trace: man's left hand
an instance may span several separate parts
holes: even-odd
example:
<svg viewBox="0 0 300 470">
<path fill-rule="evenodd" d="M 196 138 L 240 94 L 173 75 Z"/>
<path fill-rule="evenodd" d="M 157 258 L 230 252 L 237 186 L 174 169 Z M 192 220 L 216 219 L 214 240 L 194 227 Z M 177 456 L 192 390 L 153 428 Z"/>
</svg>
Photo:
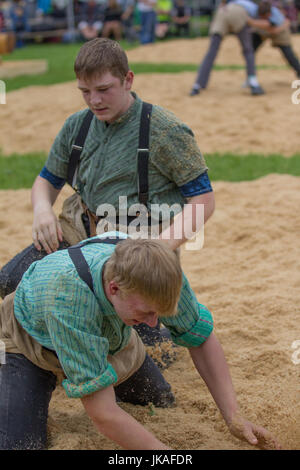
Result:
<svg viewBox="0 0 300 470">
<path fill-rule="evenodd" d="M 228 427 L 230 431 L 234 436 L 246 441 L 250 444 L 256 446 L 260 449 L 267 450 L 281 450 L 281 446 L 272 434 L 266 429 L 251 422 L 246 420 L 242 415 L 236 414 L 228 424 Z"/>
</svg>

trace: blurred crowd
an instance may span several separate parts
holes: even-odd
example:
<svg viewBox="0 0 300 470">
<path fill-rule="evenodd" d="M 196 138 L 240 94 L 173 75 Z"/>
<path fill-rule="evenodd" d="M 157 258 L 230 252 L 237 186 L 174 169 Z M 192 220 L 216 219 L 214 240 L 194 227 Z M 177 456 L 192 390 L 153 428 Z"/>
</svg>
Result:
<svg viewBox="0 0 300 470">
<path fill-rule="evenodd" d="M 45 38 L 67 42 L 78 40 L 87 40 L 97 37 L 110 37 L 116 40 L 125 39 L 131 42 L 139 41 L 143 44 L 152 43 L 157 38 L 161 39 L 172 36 L 191 37 L 191 25 L 194 19 L 204 15 L 211 17 L 215 9 L 219 5 L 219 0 L 0 0 L 0 33 L 9 32 L 15 34 L 17 47 L 24 45 L 26 41 L 38 38 Z M 292 32 L 299 32 L 299 24 L 300 0 L 272 0 L 272 4 L 280 8 L 290 20 Z"/>
</svg>

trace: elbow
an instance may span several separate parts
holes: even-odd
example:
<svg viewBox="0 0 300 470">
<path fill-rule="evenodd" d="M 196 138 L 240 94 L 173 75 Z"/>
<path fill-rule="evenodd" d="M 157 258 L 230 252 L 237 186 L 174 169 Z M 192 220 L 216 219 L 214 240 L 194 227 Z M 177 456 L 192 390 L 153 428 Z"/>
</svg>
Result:
<svg viewBox="0 0 300 470">
<path fill-rule="evenodd" d="M 99 403 L 95 406 L 84 405 L 87 413 L 89 417 L 97 427 L 101 431 L 105 430 L 109 425 L 112 421 L 113 417 L 120 411 L 120 409 L 116 402 L 108 404 L 107 402 L 103 407 L 101 403 Z"/>
<path fill-rule="evenodd" d="M 116 403 L 116 406 L 107 408 L 107 409 L 102 408 L 102 410 L 95 413 L 93 413 L 89 416 L 95 426 L 99 432 L 103 435 L 107 437 L 112 438 L 112 434 L 114 430 L 120 428 L 124 412 Z"/>
<path fill-rule="evenodd" d="M 110 409 L 112 410 L 106 410 L 102 409 L 104 410 L 99 410 L 95 413 L 89 414 L 90 418 L 100 431 L 103 432 L 112 421 L 112 418 L 115 414 L 116 410 Z"/>
</svg>

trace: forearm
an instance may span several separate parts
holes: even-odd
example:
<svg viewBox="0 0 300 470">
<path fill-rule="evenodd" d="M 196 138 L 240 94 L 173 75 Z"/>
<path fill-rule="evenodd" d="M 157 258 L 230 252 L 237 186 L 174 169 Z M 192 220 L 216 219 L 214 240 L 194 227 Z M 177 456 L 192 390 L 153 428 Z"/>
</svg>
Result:
<svg viewBox="0 0 300 470">
<path fill-rule="evenodd" d="M 85 396 L 81 399 L 85 409 L 99 431 L 108 438 L 115 442 L 123 448 L 127 450 L 165 450 L 169 448 L 157 439 L 137 421 L 118 406 L 115 400 L 115 394 L 112 385 L 93 394 Z"/>
<path fill-rule="evenodd" d="M 270 31 L 271 28 L 272 30 L 272 26 L 271 26 L 269 21 L 267 20 L 254 18 L 248 17 L 247 20 L 248 25 L 254 28 L 266 30 L 266 31 Z"/>
<path fill-rule="evenodd" d="M 173 250 L 175 250 L 184 243 L 198 233 L 203 226 L 212 214 L 215 206 L 214 196 L 214 192 L 209 192 L 202 195 L 192 197 L 185 206 L 182 212 L 175 217 L 172 224 L 160 234 L 160 239 L 167 242 Z"/>
<path fill-rule="evenodd" d="M 31 195 L 34 217 L 32 231 L 32 235 L 34 244 L 37 249 L 40 250 L 44 248 L 48 254 L 56 250 L 59 246 L 59 242 L 63 241 L 63 234 L 59 223 L 52 207 L 60 191 L 59 189 L 55 189 L 50 182 L 40 176 L 38 176 L 35 181 L 32 190 Z"/>
<path fill-rule="evenodd" d="M 263 30 L 272 35 L 278 34 L 284 30 L 288 29 L 290 25 L 290 22 L 287 18 L 281 25 L 277 26 L 272 26 L 268 20 L 260 19 L 255 19 L 248 17 L 247 21 L 250 26 L 256 29 L 260 29 Z"/>
<path fill-rule="evenodd" d="M 223 350 L 219 342 L 212 332 L 210 336 L 201 346 L 194 348 L 190 348 L 189 351 L 197 370 L 205 382 L 221 413 L 226 423 L 229 424 L 232 418 L 238 411 L 238 405 L 235 392 L 233 386 L 229 368 L 226 361 Z"/>
<path fill-rule="evenodd" d="M 97 428 L 101 433 L 119 445 L 126 450 L 165 450 L 170 449 L 156 438 L 138 422 L 126 412 L 119 407 L 107 420 L 101 421 L 94 421 Z"/>
<path fill-rule="evenodd" d="M 32 188 L 31 195 L 31 200 L 34 211 L 42 209 L 46 210 L 51 209 L 56 200 L 60 190 L 54 188 L 51 183 L 49 183 L 46 179 L 41 177 L 42 176 L 37 176 Z"/>
</svg>

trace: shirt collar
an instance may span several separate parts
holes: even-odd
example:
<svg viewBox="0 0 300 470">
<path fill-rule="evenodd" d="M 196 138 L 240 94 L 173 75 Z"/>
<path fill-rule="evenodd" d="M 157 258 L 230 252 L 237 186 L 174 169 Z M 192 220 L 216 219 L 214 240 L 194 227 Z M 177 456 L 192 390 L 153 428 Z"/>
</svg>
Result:
<svg viewBox="0 0 300 470">
<path fill-rule="evenodd" d="M 137 95 L 135 92 L 131 92 L 132 97 L 133 95 L 134 100 L 126 112 L 112 123 L 111 122 L 110 127 L 120 125 L 131 120 L 131 119 L 136 117 L 137 114 L 140 109 L 142 101 Z"/>
</svg>

